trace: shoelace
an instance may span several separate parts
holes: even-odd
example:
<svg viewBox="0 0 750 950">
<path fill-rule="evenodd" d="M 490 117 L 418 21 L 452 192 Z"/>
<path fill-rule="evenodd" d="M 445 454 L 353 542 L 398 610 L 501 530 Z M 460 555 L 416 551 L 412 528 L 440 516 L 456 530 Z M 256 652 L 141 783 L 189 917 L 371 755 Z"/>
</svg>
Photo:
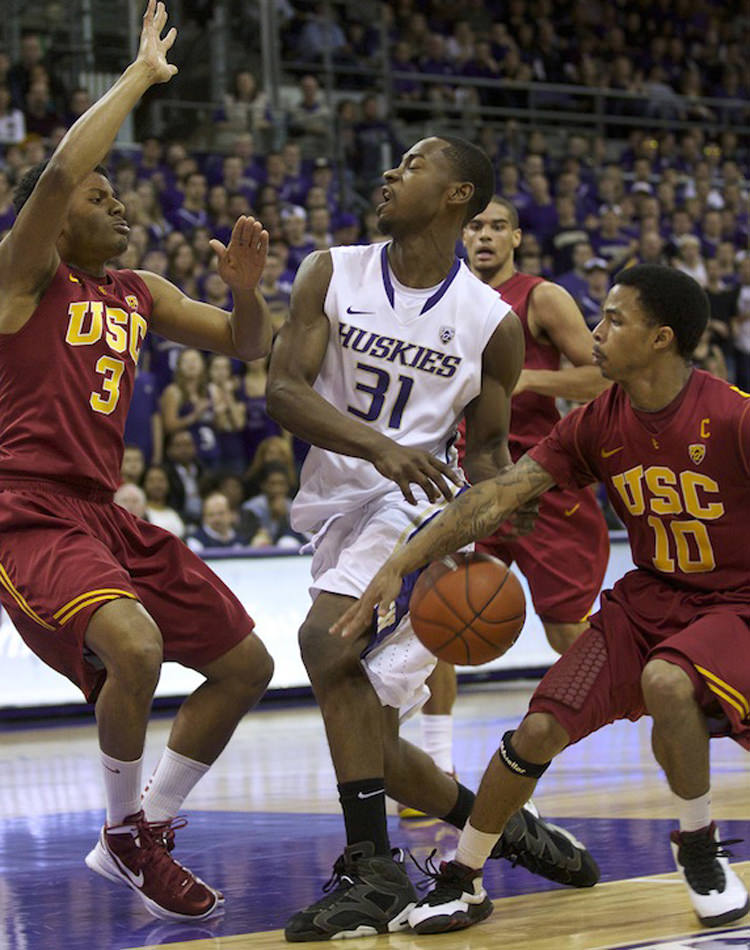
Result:
<svg viewBox="0 0 750 950">
<path fill-rule="evenodd" d="M 718 857 L 727 858 L 732 857 L 732 853 L 727 847 L 741 842 L 745 839 L 738 838 L 716 841 L 712 838 L 707 836 L 684 837 L 680 838 L 680 847 L 683 857 L 682 863 L 691 886 L 702 893 L 711 890 L 716 882 L 717 866 L 715 862 Z"/>
<path fill-rule="evenodd" d="M 198 880 L 191 872 L 170 855 L 169 840 L 174 846 L 174 831 L 187 825 L 187 819 L 180 816 L 167 822 L 149 822 L 144 820 L 137 823 L 139 847 L 135 857 L 136 871 L 148 864 L 156 870 L 161 880 L 167 885 L 173 885 L 182 890 L 186 890 Z"/>
<path fill-rule="evenodd" d="M 350 884 L 354 884 L 354 879 L 353 875 L 347 873 L 347 868 L 344 856 L 341 853 L 334 863 L 331 875 L 322 888 L 323 892 L 327 894 L 338 889 L 341 884 L 345 883 Z"/>
<path fill-rule="evenodd" d="M 418 890 L 424 891 L 434 882 L 434 886 L 427 897 L 431 901 L 445 897 L 454 897 L 457 890 L 463 891 L 463 883 L 458 875 L 449 868 L 449 862 L 441 862 L 439 866 L 435 864 L 435 857 L 438 852 L 438 848 L 434 848 L 426 859 L 424 865 L 420 864 L 411 852 L 407 852 L 410 858 L 420 872 L 426 876 L 415 884 Z"/>
<path fill-rule="evenodd" d="M 175 831 L 182 829 L 188 824 L 187 818 L 183 816 L 177 816 L 174 818 L 161 821 L 146 822 L 154 838 L 162 843 L 169 853 L 175 848 Z"/>
</svg>

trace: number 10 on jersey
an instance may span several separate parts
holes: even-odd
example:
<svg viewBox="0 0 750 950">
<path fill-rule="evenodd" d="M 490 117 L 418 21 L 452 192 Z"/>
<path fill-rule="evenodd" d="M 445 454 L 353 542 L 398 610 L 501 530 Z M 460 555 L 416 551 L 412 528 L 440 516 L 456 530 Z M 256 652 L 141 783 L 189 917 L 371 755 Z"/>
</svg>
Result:
<svg viewBox="0 0 750 950">
<path fill-rule="evenodd" d="M 357 362 L 357 369 L 371 375 L 372 382 L 360 380 L 355 385 L 356 390 L 368 394 L 371 398 L 369 407 L 365 410 L 349 405 L 347 411 L 366 422 L 374 422 L 381 416 L 386 400 L 386 396 L 393 380 L 389 373 L 381 368 L 360 362 Z M 414 381 L 411 376 L 398 375 L 398 388 L 391 409 L 387 427 L 393 429 L 400 429 L 403 412 L 410 396 Z"/>
</svg>

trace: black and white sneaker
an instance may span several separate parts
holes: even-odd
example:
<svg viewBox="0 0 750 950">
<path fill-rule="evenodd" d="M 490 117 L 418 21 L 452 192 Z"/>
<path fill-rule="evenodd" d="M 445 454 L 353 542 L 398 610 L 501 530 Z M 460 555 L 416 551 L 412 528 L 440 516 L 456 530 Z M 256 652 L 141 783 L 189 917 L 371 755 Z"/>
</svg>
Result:
<svg viewBox="0 0 750 950">
<path fill-rule="evenodd" d="M 750 898 L 744 884 L 731 868 L 727 859 L 731 854 L 725 847 L 742 839 L 719 841 L 717 828 L 713 822 L 709 826 L 694 832 L 682 832 L 676 831 L 671 833 L 671 848 L 678 869 L 687 886 L 688 892 L 695 911 L 702 924 L 709 927 L 723 925 L 740 918 L 750 910 Z"/>
<path fill-rule="evenodd" d="M 417 934 L 432 934 L 464 929 L 489 917 L 493 910 L 493 905 L 482 885 L 482 871 L 469 868 L 455 861 L 441 862 L 438 869 L 434 868 L 431 856 L 422 870 L 435 881 L 434 887 L 411 911 L 408 918 L 409 925 Z"/>
<path fill-rule="evenodd" d="M 371 841 L 346 847 L 334 864 L 332 876 L 323 888 L 327 895 L 291 917 L 285 928 L 285 939 L 290 942 L 318 941 L 369 936 L 399 931 L 408 928 L 408 914 L 415 905 L 417 896 L 404 868 L 404 853 L 399 849 L 393 849 L 392 857 L 376 856 Z"/>
<path fill-rule="evenodd" d="M 529 802 L 509 819 L 501 836 L 490 855 L 493 859 L 504 858 L 510 861 L 513 866 L 520 865 L 533 873 L 558 883 L 580 888 L 593 886 L 598 882 L 600 875 L 599 867 L 584 845 L 568 831 L 541 818 L 535 806 Z"/>
</svg>

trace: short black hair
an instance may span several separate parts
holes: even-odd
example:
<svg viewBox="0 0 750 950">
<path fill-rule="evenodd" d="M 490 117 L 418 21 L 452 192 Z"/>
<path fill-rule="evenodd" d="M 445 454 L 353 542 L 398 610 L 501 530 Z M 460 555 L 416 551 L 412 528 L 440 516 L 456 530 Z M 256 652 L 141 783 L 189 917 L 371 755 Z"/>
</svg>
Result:
<svg viewBox="0 0 750 950">
<path fill-rule="evenodd" d="M 494 194 L 488 203 L 489 204 L 496 203 L 501 205 L 508 211 L 511 226 L 514 230 L 520 227 L 518 210 L 512 202 L 500 195 Z"/>
<path fill-rule="evenodd" d="M 495 176 L 492 163 L 484 150 L 463 138 L 449 135 L 438 135 L 437 138 L 448 145 L 444 152 L 460 177 L 471 182 L 474 186 L 474 193 L 468 204 L 463 224 L 465 224 L 486 207 L 495 191 Z"/>
<path fill-rule="evenodd" d="M 615 277 L 614 283 L 635 288 L 638 292 L 640 301 L 648 320 L 655 326 L 668 326 L 673 330 L 679 355 L 686 360 L 690 358 L 706 327 L 710 316 L 710 305 L 706 293 L 696 280 L 680 270 L 663 265 L 641 264 L 621 270 Z"/>
<path fill-rule="evenodd" d="M 13 192 L 13 206 L 17 216 L 33 191 L 39 179 L 49 164 L 49 158 L 45 161 L 38 163 L 27 170 L 17 183 Z M 91 170 L 108 178 L 109 176 L 108 170 L 102 165 L 99 164 Z"/>
</svg>

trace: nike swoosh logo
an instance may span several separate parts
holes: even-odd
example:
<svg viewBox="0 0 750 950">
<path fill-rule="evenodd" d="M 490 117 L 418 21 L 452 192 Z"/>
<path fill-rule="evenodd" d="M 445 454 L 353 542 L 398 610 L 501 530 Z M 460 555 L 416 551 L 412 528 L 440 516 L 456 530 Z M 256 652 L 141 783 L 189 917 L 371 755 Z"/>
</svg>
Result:
<svg viewBox="0 0 750 950">
<path fill-rule="evenodd" d="M 352 307 L 347 307 L 346 313 L 350 315 L 374 314 L 374 311 L 353 309 Z"/>
<path fill-rule="evenodd" d="M 375 791 L 368 793 L 358 792 L 358 798 L 362 800 L 370 798 L 379 795 L 384 794 L 384 787 Z"/>
<path fill-rule="evenodd" d="M 118 769 L 120 768 L 114 768 L 116 769 L 111 768 L 105 764 L 104 767 L 109 771 L 115 774 L 120 774 L 121 770 Z"/>
<path fill-rule="evenodd" d="M 580 506 L 580 502 L 570 509 L 564 510 L 564 515 L 569 517 L 570 516 L 577 511 Z"/>
<path fill-rule="evenodd" d="M 144 882 L 144 875 L 142 871 L 139 871 L 137 875 L 123 863 L 112 851 L 108 849 L 109 853 L 114 859 L 119 869 L 138 889 L 142 889 Z"/>
<path fill-rule="evenodd" d="M 625 446 L 620 446 L 610 450 L 601 449 L 601 458 L 607 458 L 621 451 Z"/>
</svg>

